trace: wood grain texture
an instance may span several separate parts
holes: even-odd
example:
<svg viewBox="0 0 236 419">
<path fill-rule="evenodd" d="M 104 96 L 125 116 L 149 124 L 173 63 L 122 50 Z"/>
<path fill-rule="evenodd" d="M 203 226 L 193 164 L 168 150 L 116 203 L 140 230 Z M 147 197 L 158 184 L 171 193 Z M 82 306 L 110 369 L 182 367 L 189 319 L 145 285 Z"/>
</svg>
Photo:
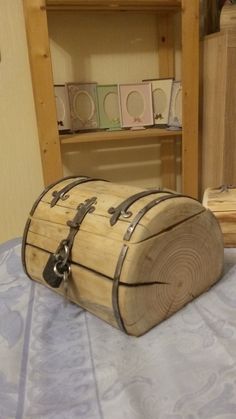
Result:
<svg viewBox="0 0 236 419">
<path fill-rule="evenodd" d="M 236 95 L 233 87 L 236 82 L 235 70 L 236 62 L 236 31 L 229 30 L 205 37 L 203 44 L 204 50 L 203 91 L 203 137 L 202 160 L 202 192 L 209 187 L 216 187 L 223 184 L 236 184 L 236 170 L 235 163 L 236 159 L 235 140 L 236 100 Z"/>
<path fill-rule="evenodd" d="M 44 0 L 37 0 L 33 2 L 30 0 L 23 0 L 27 38 L 28 42 L 28 51 L 31 68 L 31 72 L 34 95 L 36 115 L 38 124 L 38 129 L 41 157 L 45 186 L 63 176 L 60 147 L 57 125 L 56 109 L 54 96 L 53 81 L 47 25 L 47 19 Z"/>
<path fill-rule="evenodd" d="M 213 212 L 219 223 L 223 234 L 224 242 L 224 247 L 236 247 L 236 188 L 229 189 L 222 192 L 221 188 L 215 189 L 211 188 L 207 188 L 204 193 L 203 200 L 203 205 L 208 208 Z"/>
<path fill-rule="evenodd" d="M 220 17 L 220 29 L 221 31 L 227 29 L 236 29 L 236 5 L 234 4 L 225 4 L 221 10 Z"/>
<path fill-rule="evenodd" d="M 169 138 L 168 140 L 164 141 L 161 142 L 161 174 L 162 184 L 164 188 L 169 188 L 173 190 L 177 190 L 176 173 L 176 140 L 173 136 L 173 138 Z"/>
<path fill-rule="evenodd" d="M 104 131 L 98 132 L 90 132 L 82 133 L 71 135 L 64 135 L 60 137 L 61 143 L 65 145 L 67 144 L 86 143 L 90 142 L 113 141 L 133 140 L 136 141 L 139 139 L 154 139 L 157 141 L 161 140 L 163 142 L 167 141 L 172 137 L 181 137 L 181 130 L 172 131 L 162 128 L 148 128 L 144 130 L 129 130 L 105 132 Z"/>
<path fill-rule="evenodd" d="M 69 289 L 68 290 L 68 296 L 69 300 L 87 309 L 94 314 L 116 327 L 117 327 L 117 323 L 114 317 L 111 298 L 112 292 L 112 282 L 108 279 L 102 278 L 97 274 L 77 266 L 73 264 L 72 268 L 72 272 Z M 29 275 L 35 280 L 42 283 L 46 286 L 48 286 L 42 276 L 42 267 L 46 265 L 49 255 L 46 251 L 26 245 L 26 263 Z M 60 295 L 64 295 L 63 283 L 60 288 L 56 290 Z"/>
<path fill-rule="evenodd" d="M 124 238 L 124 234 L 136 216 L 148 203 L 171 195 L 167 192 L 156 193 L 139 199 L 129 207 L 130 217 L 126 218 L 121 214 L 115 225 L 111 226 L 110 222 L 111 214 L 107 213 L 110 207 L 115 208 L 128 198 L 140 192 L 140 188 L 100 181 L 80 184 L 67 192 L 67 199 L 60 199 L 54 206 L 50 206 L 51 198 L 55 196 L 55 187 L 57 192 L 70 183 L 71 179 L 65 179 L 48 191 L 40 200 L 27 226 L 25 246 L 25 259 L 26 269 L 31 278 L 44 283 L 42 273 L 50 254 L 54 253 L 63 239 L 67 238 L 70 230 L 67 222 L 74 219 L 79 204 L 93 196 L 97 197 L 94 211 L 86 215 L 74 239 L 70 260 L 72 275 L 69 281 L 69 298 L 116 327 L 119 323 L 115 310 L 114 295 L 116 295 L 121 318 L 128 334 L 139 336 L 161 321 L 168 317 L 211 286 L 219 278 L 223 263 L 223 248 L 222 235 L 218 224 L 211 211 L 206 210 L 198 201 L 182 196 L 177 196 L 153 206 L 140 220 L 130 240 Z M 117 280 L 118 262 L 125 245 L 127 250 L 121 265 L 120 273 Z M 64 290 L 62 285 L 58 292 L 63 294 Z M 113 292 L 117 284 L 117 293 Z"/>
<path fill-rule="evenodd" d="M 175 78 L 175 65 L 174 32 L 174 19 L 173 15 L 167 14 L 162 16 L 158 20 L 158 46 L 159 68 L 159 78 Z M 176 190 L 176 157 L 175 138 L 170 138 L 166 141 L 161 141 L 161 166 L 162 184 L 163 186 L 171 189 Z"/>
<path fill-rule="evenodd" d="M 130 214 L 129 218 L 121 217 L 114 226 L 110 229 L 110 221 L 111 215 L 107 212 L 110 207 L 115 208 L 131 196 L 146 190 L 137 187 L 101 181 L 81 184 L 75 187 L 68 192 L 68 198 L 64 200 L 59 200 L 56 206 L 50 209 L 50 203 L 55 190 L 60 191 L 65 185 L 70 183 L 70 180 L 66 180 L 58 184 L 45 194 L 35 211 L 34 216 L 35 220 L 51 222 L 59 226 L 65 226 L 67 220 L 72 219 L 75 215 L 78 204 L 93 196 L 97 196 L 96 210 L 84 219 L 81 229 L 87 233 L 90 233 L 105 237 L 109 236 L 112 240 L 122 241 L 125 233 L 129 225 L 134 219 L 137 213 L 151 201 L 169 195 L 168 191 L 166 192 L 157 192 L 139 199 L 129 207 Z M 181 197 L 165 201 L 148 211 L 142 218 L 129 241 L 135 243 L 141 242 L 147 238 L 152 234 L 156 234 L 172 225 L 180 222 L 201 212 L 203 206 L 198 202 L 187 197 Z"/>
<path fill-rule="evenodd" d="M 199 183 L 200 171 L 199 169 L 200 165 L 199 138 L 199 58 L 200 54 L 199 49 L 199 12 L 200 4 L 199 0 L 182 0 L 182 74 L 183 120 L 182 149 L 182 193 L 195 197 L 199 197 L 200 189 L 200 181 Z"/>
<path fill-rule="evenodd" d="M 140 265 L 138 270 L 140 281 L 152 284 L 144 286 L 130 288 L 123 285 L 120 289 L 119 300 L 121 313 L 126 329 L 130 334 L 139 336 L 149 329 L 170 316 L 198 296 L 209 289 L 219 278 L 222 272 L 223 260 L 223 249 L 221 233 L 212 214 L 208 212 L 203 212 L 194 218 L 173 228 L 170 233 L 166 232 L 152 239 L 152 244 L 147 253 L 145 258 L 139 256 L 137 260 Z M 129 264 L 127 259 L 124 264 Z"/>
<path fill-rule="evenodd" d="M 203 98 L 202 147 L 202 192 L 208 187 L 214 187 L 222 184 L 222 180 L 224 155 L 224 128 L 225 122 L 224 113 L 225 106 L 226 70 L 227 53 L 226 42 L 226 37 L 221 33 L 205 37 L 203 44 Z"/>
<path fill-rule="evenodd" d="M 72 10 L 82 10 L 86 9 L 95 10 L 134 10 L 132 9 L 139 10 L 175 10 L 179 8 L 181 4 L 180 0 L 116 0 L 55 0 L 46 0 L 47 8 L 57 10 L 57 9 Z"/>
</svg>

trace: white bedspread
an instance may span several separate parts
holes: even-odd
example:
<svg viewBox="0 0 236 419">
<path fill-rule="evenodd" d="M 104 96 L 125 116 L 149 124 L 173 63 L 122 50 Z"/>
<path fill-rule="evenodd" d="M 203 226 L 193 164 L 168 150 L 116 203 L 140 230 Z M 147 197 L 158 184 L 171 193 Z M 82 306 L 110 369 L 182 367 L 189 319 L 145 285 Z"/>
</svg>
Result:
<svg viewBox="0 0 236 419">
<path fill-rule="evenodd" d="M 20 238 L 0 246 L 0 419 L 35 419 L 199 419 L 225 419 L 236 418 L 236 253 L 233 249 L 226 252 L 225 275 L 212 289 L 142 337 L 138 338 L 128 336 L 108 325 L 77 306 L 70 303 L 65 306 L 63 299 L 45 287 L 35 283 L 26 277 L 21 267 L 20 250 Z"/>
</svg>

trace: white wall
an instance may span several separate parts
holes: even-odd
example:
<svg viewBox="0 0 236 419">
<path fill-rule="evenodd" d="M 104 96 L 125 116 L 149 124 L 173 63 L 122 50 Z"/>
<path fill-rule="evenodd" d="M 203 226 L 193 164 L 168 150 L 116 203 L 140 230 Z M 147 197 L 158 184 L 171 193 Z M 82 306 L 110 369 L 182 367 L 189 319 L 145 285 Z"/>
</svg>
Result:
<svg viewBox="0 0 236 419">
<path fill-rule="evenodd" d="M 0 36 L 1 42 L 0 47 L 1 51 L 0 74 L 0 199 L 0 243 L 14 237 L 22 235 L 25 223 L 30 209 L 34 201 L 42 190 L 43 184 L 36 123 L 27 50 L 22 4 L 21 0 L 0 0 Z"/>
</svg>

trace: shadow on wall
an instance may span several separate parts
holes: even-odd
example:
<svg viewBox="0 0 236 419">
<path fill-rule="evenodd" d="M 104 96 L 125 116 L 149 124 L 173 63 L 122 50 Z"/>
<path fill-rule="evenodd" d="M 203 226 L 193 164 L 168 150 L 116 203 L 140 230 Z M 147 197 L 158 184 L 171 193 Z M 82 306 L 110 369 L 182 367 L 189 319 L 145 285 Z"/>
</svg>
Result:
<svg viewBox="0 0 236 419">
<path fill-rule="evenodd" d="M 158 40 L 156 20 L 156 14 L 120 13 L 99 13 L 99 20 L 97 13 L 89 12 L 68 12 L 61 14 L 55 13 L 49 15 L 49 25 L 53 66 L 54 79 L 56 83 L 63 83 L 67 81 L 95 81 L 99 83 L 139 82 L 143 79 L 158 77 L 157 41 Z M 63 27 L 63 32 L 59 29 Z"/>
<path fill-rule="evenodd" d="M 149 142 L 144 145 L 142 140 L 138 140 L 134 146 L 133 142 L 126 143 L 124 147 L 118 141 L 114 141 L 109 147 L 105 141 L 98 144 L 92 143 L 81 144 L 76 146 L 72 145 L 63 145 L 63 160 L 65 175 L 75 174 L 96 177 L 116 182 L 135 185 L 143 187 L 163 187 L 161 177 L 160 143 L 156 143 Z M 181 173 L 181 164 L 180 159 L 181 143 L 177 141 L 176 148 L 177 189 L 180 189 Z"/>
</svg>

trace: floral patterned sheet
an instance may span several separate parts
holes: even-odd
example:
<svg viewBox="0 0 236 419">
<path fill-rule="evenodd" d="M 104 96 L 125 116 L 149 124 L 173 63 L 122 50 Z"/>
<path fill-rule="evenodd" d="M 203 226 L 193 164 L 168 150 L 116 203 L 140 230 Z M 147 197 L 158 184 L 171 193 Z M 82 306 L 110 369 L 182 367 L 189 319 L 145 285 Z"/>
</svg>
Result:
<svg viewBox="0 0 236 419">
<path fill-rule="evenodd" d="M 23 272 L 20 259 L 21 241 L 17 239 L 0 246 L 0 419 L 7 419 L 81 419 L 208 419 L 212 418 L 225 419 L 236 418 L 236 249 L 226 251 L 224 276 L 212 289 L 142 337 L 138 338 L 127 336 L 73 304 L 65 304 L 63 299 L 48 289 L 28 279 Z"/>
</svg>

